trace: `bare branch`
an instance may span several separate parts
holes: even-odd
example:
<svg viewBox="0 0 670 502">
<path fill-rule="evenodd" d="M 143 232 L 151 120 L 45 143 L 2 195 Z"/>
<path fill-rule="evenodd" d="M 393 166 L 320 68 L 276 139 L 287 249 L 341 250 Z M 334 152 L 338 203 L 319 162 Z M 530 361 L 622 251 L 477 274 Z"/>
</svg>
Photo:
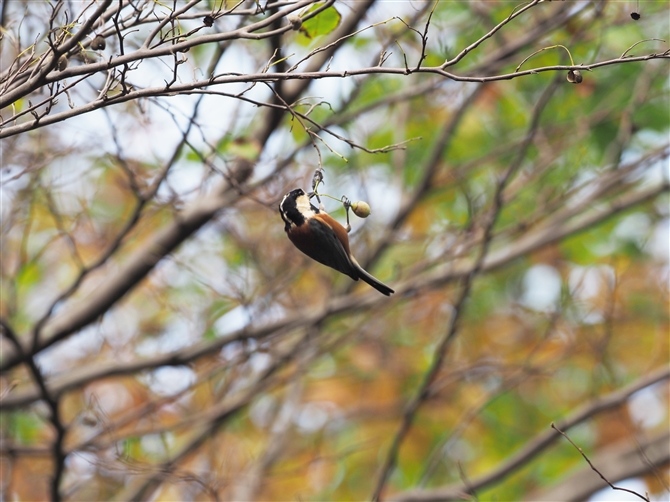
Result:
<svg viewBox="0 0 670 502">
<path fill-rule="evenodd" d="M 630 493 L 647 502 L 650 502 L 648 496 L 643 496 L 636 492 L 628 489 L 614 486 L 593 464 L 589 459 L 582 449 L 578 446 L 568 437 L 566 433 L 557 428 L 553 422 L 550 427 L 555 430 L 564 437 L 579 451 L 582 456 L 587 462 L 590 468 L 599 475 L 601 479 L 607 483 L 613 490 L 617 490 L 624 491 Z"/>
<path fill-rule="evenodd" d="M 186 349 L 130 363 L 111 362 L 107 365 L 98 365 L 94 368 L 82 368 L 81 376 L 74 370 L 64 377 L 52 392 L 68 390 L 81 386 L 94 379 L 115 375 L 131 374 L 145 369 L 168 365 L 181 365 L 217 351 L 227 344 L 244 339 L 262 339 L 268 336 L 319 323 L 332 316 L 345 312 L 352 313 L 377 308 L 387 303 L 385 298 L 370 294 L 363 296 L 345 296 L 333 299 L 320 310 L 309 308 L 267 325 L 258 327 L 248 327 L 212 341 L 200 343 Z M 566 219 L 560 215 L 508 245 L 492 251 L 482 265 L 482 271 L 493 271 L 518 258 L 559 240 L 586 230 L 622 211 L 653 199 L 659 195 L 670 191 L 670 185 L 666 183 L 623 196 L 578 218 Z M 440 288 L 469 274 L 473 265 L 467 258 L 423 275 L 415 277 L 396 286 L 397 297 L 418 291 Z M 40 397 L 32 392 L 24 393 L 13 392 L 2 402 L 5 408 L 21 406 Z M 3 372 L 21 363 L 22 357 L 9 354 L 3 362 Z M 58 340 L 52 337 L 42 343 L 47 347 Z M 68 317 L 60 320 L 65 330 L 65 321 L 71 322 Z M 54 331 L 58 326 L 52 327 L 48 324 L 44 327 Z M 62 338 L 70 333 L 61 334 Z"/>
<path fill-rule="evenodd" d="M 608 447 L 597 453 L 593 457 L 593 463 L 598 465 L 601 471 L 607 474 L 607 478 L 612 482 L 617 482 L 650 474 L 655 469 L 670 462 L 670 436 L 667 432 L 654 435 L 645 439 L 640 443 L 629 446 L 615 445 Z M 552 501 L 559 500 L 571 502 L 575 502 L 588 499 L 594 493 L 606 487 L 594 474 L 590 466 L 585 468 L 569 476 L 558 484 L 545 491 L 537 492 L 532 495 L 532 500 L 543 501 Z"/>
<path fill-rule="evenodd" d="M 662 381 L 670 379 L 670 368 L 660 368 L 623 388 L 606 395 L 593 399 L 571 413 L 565 418 L 556 422 L 561 430 L 567 430 L 593 417 L 598 414 L 616 407 L 626 402 L 631 395 L 640 390 Z M 560 435 L 552 430 L 547 430 L 537 435 L 518 451 L 510 457 L 498 467 L 487 474 L 471 480 L 470 485 L 472 489 L 480 490 L 494 484 L 508 476 L 523 466 L 532 458 L 536 457 L 559 439 Z M 430 489 L 411 491 L 396 494 L 388 499 L 399 502 L 424 502 L 440 500 L 448 501 L 461 499 L 460 493 L 466 492 L 467 488 L 461 485 Z M 547 500 L 557 500 L 551 498 Z"/>
<path fill-rule="evenodd" d="M 464 276 L 458 296 L 454 303 L 448 326 L 445 332 L 438 342 L 433 355 L 433 361 L 425 373 L 414 397 L 407 406 L 384 462 L 381 467 L 371 499 L 375 502 L 380 500 L 381 494 L 387 480 L 397 461 L 400 446 L 407 435 L 420 406 L 427 398 L 429 389 L 441 369 L 450 345 L 458 332 L 460 318 L 470 293 L 475 276 L 481 272 L 493 237 L 493 229 L 499 217 L 503 207 L 503 193 L 507 185 L 518 169 L 526 155 L 536 133 L 541 115 L 557 87 L 558 80 L 556 79 L 547 88 L 534 108 L 528 132 L 514 160 L 496 185 L 492 208 L 485 219 L 485 226 L 479 254 L 468 273 Z"/>
</svg>

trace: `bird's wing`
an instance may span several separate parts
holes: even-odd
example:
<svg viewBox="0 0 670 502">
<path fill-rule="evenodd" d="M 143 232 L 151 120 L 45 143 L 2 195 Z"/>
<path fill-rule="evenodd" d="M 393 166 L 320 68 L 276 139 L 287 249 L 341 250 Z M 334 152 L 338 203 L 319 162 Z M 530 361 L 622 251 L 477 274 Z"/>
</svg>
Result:
<svg viewBox="0 0 670 502">
<path fill-rule="evenodd" d="M 317 218 L 310 218 L 307 222 L 309 229 L 305 228 L 297 227 L 289 234 L 289 238 L 298 249 L 311 258 L 344 274 L 358 281 L 358 275 L 356 267 L 352 264 L 344 247 L 332 228 Z M 309 231 L 309 239 L 307 237 Z"/>
</svg>

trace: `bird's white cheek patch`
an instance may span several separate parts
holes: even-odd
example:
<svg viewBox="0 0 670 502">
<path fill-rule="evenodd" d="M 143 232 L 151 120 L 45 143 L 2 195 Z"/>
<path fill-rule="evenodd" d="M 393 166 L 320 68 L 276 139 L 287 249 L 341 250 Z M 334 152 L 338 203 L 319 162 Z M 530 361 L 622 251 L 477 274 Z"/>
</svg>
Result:
<svg viewBox="0 0 670 502">
<path fill-rule="evenodd" d="M 308 197 L 304 196 L 301 196 L 296 199 L 296 204 L 297 208 L 303 216 L 307 219 L 314 217 L 316 213 L 312 209 Z"/>
</svg>

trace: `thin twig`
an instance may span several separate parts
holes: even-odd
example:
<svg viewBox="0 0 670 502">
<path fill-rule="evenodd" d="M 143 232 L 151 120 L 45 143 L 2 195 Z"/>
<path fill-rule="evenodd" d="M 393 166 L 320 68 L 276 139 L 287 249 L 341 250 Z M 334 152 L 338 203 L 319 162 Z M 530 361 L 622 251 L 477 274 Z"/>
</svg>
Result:
<svg viewBox="0 0 670 502">
<path fill-rule="evenodd" d="M 65 468 L 65 454 L 63 448 L 63 444 L 66 432 L 66 428 L 61 419 L 59 408 L 59 400 L 50 394 L 43 376 L 33 357 L 29 354 L 25 354 L 21 343 L 11 327 L 5 320 L 0 318 L 0 327 L 3 331 L 6 338 L 10 340 L 18 354 L 23 357 L 33 379 L 37 385 L 40 393 L 40 397 L 45 403 L 49 410 L 49 419 L 55 431 L 55 435 L 51 449 L 51 454 L 54 464 L 50 487 L 51 499 L 52 502 L 59 502 L 61 499 L 60 484 Z"/>
<path fill-rule="evenodd" d="M 410 70 L 406 67 L 396 68 L 376 66 L 342 71 L 321 71 L 297 73 L 287 73 L 225 74 L 198 81 L 176 84 L 166 90 L 164 85 L 157 87 L 128 89 L 127 93 L 109 97 L 103 97 L 72 109 L 0 129 L 0 138 L 5 138 L 52 124 L 98 109 L 142 98 L 170 95 L 221 84 L 264 82 L 274 82 L 278 80 L 298 80 L 302 82 L 326 78 L 342 78 L 376 74 L 403 75 L 410 73 L 425 73 L 437 75 L 453 81 L 482 83 L 509 80 L 542 73 L 573 70 L 588 71 L 612 65 L 662 59 L 670 59 L 670 50 L 660 54 L 653 53 L 642 56 L 611 59 L 590 64 L 570 66 L 558 65 L 535 68 L 528 70 L 504 74 L 480 76 L 463 76 L 447 72 L 438 67 L 423 67 L 417 70 Z M 59 73 L 71 76 L 86 73 L 79 70 L 88 67 L 90 72 L 105 71 L 112 67 L 119 66 L 121 61 L 136 60 L 136 58 L 121 57 L 109 63 L 76 66 Z M 62 78 L 59 74 L 53 80 L 45 79 L 49 82 Z M 13 100 L 7 100 L 6 105 L 12 104 Z M 0 107 L 3 100 L 0 95 Z"/>
<path fill-rule="evenodd" d="M 428 370 L 424 374 L 422 381 L 414 397 L 408 404 L 379 473 L 371 499 L 374 502 L 380 501 L 381 493 L 387 480 L 396 464 L 400 446 L 408 434 L 418 410 L 427 397 L 431 386 L 442 367 L 449 347 L 459 330 L 459 323 L 475 277 L 479 274 L 483 267 L 493 236 L 493 229 L 499 217 L 503 207 L 503 194 L 506 186 L 521 165 L 535 136 L 541 115 L 557 87 L 558 79 L 554 80 L 547 88 L 534 108 L 530 125 L 524 141 L 521 145 L 514 160 L 497 183 L 492 206 L 487 216 L 479 254 L 471 268 L 462 280 L 461 290 L 454 304 L 448 326 L 438 343 L 433 355 L 433 360 Z"/>
<path fill-rule="evenodd" d="M 615 490 L 624 491 L 632 494 L 647 502 L 651 502 L 649 498 L 640 494 L 633 490 L 628 489 L 615 486 L 594 466 L 587 456 L 583 451 L 581 447 L 577 446 L 568 436 L 565 432 L 556 427 L 552 422 L 551 427 L 568 440 L 579 452 L 582 456 L 587 462 L 593 471 L 597 473 L 603 481 L 605 481 L 611 488 Z"/>
<path fill-rule="evenodd" d="M 209 354 L 215 353 L 228 344 L 247 339 L 263 339 L 281 330 L 292 329 L 323 321 L 334 315 L 365 311 L 376 308 L 387 300 L 373 293 L 362 297 L 348 295 L 332 298 L 322 309 L 306 308 L 267 325 L 244 328 L 212 341 L 202 342 L 194 346 L 145 359 L 123 363 L 114 360 L 107 365 L 98 364 L 95 368 L 83 369 L 84 376 L 73 372 L 59 387 L 66 391 L 78 387 L 93 379 L 116 375 L 132 374 L 147 369 L 168 365 L 187 364 Z M 654 199 L 660 195 L 670 191 L 670 184 L 663 183 L 637 192 L 619 197 L 575 220 L 565 219 L 560 213 L 555 219 L 490 254 L 483 267 L 483 271 L 492 271 L 547 245 L 590 228 L 622 211 Z M 472 265 L 465 260 L 448 267 L 413 277 L 396 287 L 397 296 L 407 295 L 419 290 L 439 288 L 463 277 L 471 270 Z M 41 349 L 52 345 L 72 329 L 71 323 L 78 323 L 78 318 L 74 316 L 47 340 L 42 341 Z M 2 406 L 20 406 L 35 399 L 34 394 L 22 395 L 12 392 Z M 17 355 L 7 355 L 0 368 L 2 372 L 9 370 L 22 362 L 22 357 Z"/>
<path fill-rule="evenodd" d="M 624 59 L 626 56 L 626 54 L 636 46 L 642 43 L 650 41 L 659 41 L 665 43 L 666 41 L 662 39 L 654 38 L 649 38 L 651 39 L 646 39 L 639 41 L 635 43 L 626 50 L 620 57 L 620 59 Z"/>
<path fill-rule="evenodd" d="M 644 376 L 624 387 L 605 395 L 594 398 L 569 414 L 559 422 L 559 427 L 564 430 L 574 427 L 599 414 L 617 407 L 626 402 L 632 394 L 662 381 L 670 379 L 670 368 L 663 367 L 650 374 Z M 488 473 L 470 481 L 470 488 L 481 490 L 491 486 L 528 464 L 529 460 L 535 457 L 544 451 L 561 436 L 550 430 L 545 430 L 530 440 L 520 449 L 498 466 Z M 392 500 L 409 502 L 443 500 L 458 500 L 467 488 L 460 484 L 459 485 L 423 490 L 416 490 L 397 494 Z"/>
</svg>

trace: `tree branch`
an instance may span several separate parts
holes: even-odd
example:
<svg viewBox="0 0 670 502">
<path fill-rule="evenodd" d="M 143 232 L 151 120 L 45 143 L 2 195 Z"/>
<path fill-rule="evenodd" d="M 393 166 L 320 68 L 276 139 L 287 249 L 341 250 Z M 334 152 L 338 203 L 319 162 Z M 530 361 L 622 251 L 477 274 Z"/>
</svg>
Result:
<svg viewBox="0 0 670 502">
<path fill-rule="evenodd" d="M 664 432 L 650 437 L 643 441 L 639 445 L 633 444 L 611 446 L 602 450 L 592 457 L 591 463 L 613 484 L 621 481 L 651 473 L 658 467 L 666 465 L 670 462 L 670 433 Z M 586 500 L 596 492 L 608 486 L 589 466 L 584 468 L 562 480 L 559 484 L 544 491 L 531 494 L 528 499 L 535 501 L 554 501 L 577 502 Z"/>
<path fill-rule="evenodd" d="M 463 493 L 467 493 L 468 488 L 475 490 L 480 490 L 494 485 L 519 469 L 528 464 L 531 460 L 544 451 L 561 437 L 554 429 L 548 429 L 536 436 L 498 467 L 486 475 L 470 480 L 469 487 L 460 484 L 431 489 L 409 491 L 393 495 L 388 499 L 397 502 L 427 502 L 461 500 Z M 594 399 L 576 410 L 563 419 L 555 422 L 561 430 L 567 430 L 593 417 L 598 414 L 621 405 L 626 402 L 631 395 L 640 390 L 670 378 L 670 369 L 664 367 L 654 371 L 623 388 L 606 395 Z M 565 500 L 562 498 L 555 498 L 552 500 Z M 589 475 L 593 475 L 589 468 Z"/>
<path fill-rule="evenodd" d="M 130 374 L 147 369 L 168 365 L 186 364 L 208 354 L 216 352 L 229 343 L 250 338 L 261 339 L 282 332 L 322 322 L 332 316 L 346 312 L 351 313 L 377 308 L 388 303 L 387 299 L 374 294 L 348 295 L 332 299 L 320 309 L 308 308 L 270 324 L 258 327 L 249 326 L 213 341 L 201 342 L 191 347 L 154 357 L 127 363 L 112 362 L 70 371 L 69 374 L 54 380 L 51 392 L 64 392 L 81 386 L 93 380 L 108 376 Z M 576 219 L 568 220 L 560 213 L 555 213 L 555 218 L 511 243 L 490 253 L 483 263 L 482 271 L 493 271 L 531 252 L 592 227 L 620 212 L 636 205 L 653 199 L 663 193 L 670 191 L 670 186 L 666 183 L 622 196 Z M 469 259 L 461 259 L 423 275 L 414 277 L 396 286 L 397 296 L 410 295 L 418 291 L 442 288 L 445 284 L 464 277 L 473 268 Z M 5 409 L 24 405 L 40 397 L 34 390 L 10 393 L 1 402 Z M 23 359 L 15 354 L 7 356 L 2 368 L 3 372 L 21 363 Z M 42 342 L 49 345 L 56 341 L 49 339 Z M 69 316 L 60 323 L 68 320 Z"/>
</svg>

